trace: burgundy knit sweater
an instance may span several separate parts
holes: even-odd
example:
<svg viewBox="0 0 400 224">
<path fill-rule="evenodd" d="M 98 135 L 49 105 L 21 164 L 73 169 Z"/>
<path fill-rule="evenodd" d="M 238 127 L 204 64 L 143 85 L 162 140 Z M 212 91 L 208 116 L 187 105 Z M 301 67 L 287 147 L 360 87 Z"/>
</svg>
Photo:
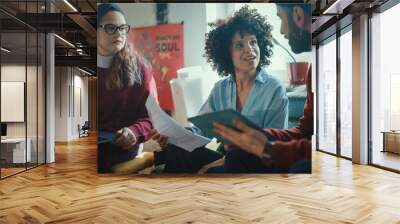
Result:
<svg viewBox="0 0 400 224">
<path fill-rule="evenodd" d="M 157 94 L 155 82 L 149 70 L 144 66 L 142 66 L 143 76 L 143 83 L 141 84 L 136 83 L 130 87 L 125 87 L 119 90 L 106 90 L 106 77 L 109 73 L 109 69 L 98 67 L 98 130 L 101 131 L 115 132 L 124 127 L 128 127 L 135 135 L 137 139 L 137 144 L 130 150 L 119 150 L 115 153 L 116 158 L 112 159 L 116 162 L 120 162 L 128 160 L 136 156 L 139 143 L 143 143 L 151 137 L 150 132 L 153 127 L 146 110 L 145 103 L 149 94 L 153 95 L 157 100 Z"/>
</svg>

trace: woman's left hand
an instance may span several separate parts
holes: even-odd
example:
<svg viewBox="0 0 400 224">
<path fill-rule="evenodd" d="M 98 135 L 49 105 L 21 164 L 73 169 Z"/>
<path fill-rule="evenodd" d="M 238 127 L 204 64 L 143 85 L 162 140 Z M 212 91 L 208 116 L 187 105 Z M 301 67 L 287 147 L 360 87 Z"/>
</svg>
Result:
<svg viewBox="0 0 400 224">
<path fill-rule="evenodd" d="M 134 146 L 137 140 L 135 135 L 129 128 L 125 127 L 116 132 L 115 143 L 123 149 L 126 150 L 128 150 Z"/>
</svg>

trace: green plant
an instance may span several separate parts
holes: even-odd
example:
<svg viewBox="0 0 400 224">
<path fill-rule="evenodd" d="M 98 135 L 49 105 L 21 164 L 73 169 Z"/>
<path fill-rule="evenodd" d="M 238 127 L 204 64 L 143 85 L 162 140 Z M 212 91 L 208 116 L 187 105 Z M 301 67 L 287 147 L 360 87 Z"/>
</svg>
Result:
<svg viewBox="0 0 400 224">
<path fill-rule="evenodd" d="M 293 61 L 295 64 L 296 62 L 296 61 L 294 57 L 290 51 L 286 48 L 277 40 L 275 39 L 277 38 L 272 37 L 272 39 L 273 43 L 279 46 L 287 52 Z"/>
</svg>

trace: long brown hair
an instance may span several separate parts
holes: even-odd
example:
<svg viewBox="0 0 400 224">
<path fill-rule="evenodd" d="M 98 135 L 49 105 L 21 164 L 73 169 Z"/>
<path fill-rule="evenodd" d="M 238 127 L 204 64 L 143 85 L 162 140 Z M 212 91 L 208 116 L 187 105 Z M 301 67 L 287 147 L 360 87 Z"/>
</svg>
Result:
<svg viewBox="0 0 400 224">
<path fill-rule="evenodd" d="M 118 90 L 123 88 L 132 86 L 136 83 L 142 85 L 144 77 L 143 76 L 143 70 L 146 65 L 144 60 L 133 48 L 130 44 L 126 43 L 124 47 L 114 56 L 110 69 L 110 72 L 106 79 L 106 88 L 109 90 Z"/>
</svg>

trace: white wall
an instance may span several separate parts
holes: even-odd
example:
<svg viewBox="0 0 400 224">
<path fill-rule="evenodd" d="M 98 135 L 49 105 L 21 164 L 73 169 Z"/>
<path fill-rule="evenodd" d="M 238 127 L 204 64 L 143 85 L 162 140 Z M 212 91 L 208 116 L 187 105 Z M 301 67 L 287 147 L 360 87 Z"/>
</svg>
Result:
<svg viewBox="0 0 400 224">
<path fill-rule="evenodd" d="M 78 129 L 77 128 L 77 127 L 79 123 L 81 127 L 85 122 L 86 121 L 88 121 L 88 108 L 89 104 L 88 99 L 88 79 L 87 75 L 86 77 L 80 76 L 84 73 L 80 73 L 80 71 L 75 69 L 74 81 L 73 86 L 74 84 L 74 93 L 73 91 L 74 96 L 72 96 L 74 99 L 74 113 L 72 113 L 72 118 L 73 116 L 71 128 L 72 127 L 71 135 L 72 133 L 73 138 L 75 138 L 79 137 Z M 80 93 L 77 92 L 80 91 Z"/>
<path fill-rule="evenodd" d="M 88 78 L 81 76 L 84 74 L 75 68 L 69 67 L 56 67 L 55 100 L 55 124 L 56 126 L 55 141 L 67 141 L 79 138 L 78 137 L 78 124 L 83 125 L 88 119 Z M 82 114 L 79 113 L 79 107 L 76 105 L 81 105 L 82 109 Z M 78 96 L 79 96 L 78 90 L 80 90 L 80 100 Z"/>
<path fill-rule="evenodd" d="M 204 48 L 205 38 L 205 34 L 207 30 L 206 9 L 206 4 L 202 3 L 170 3 L 169 6 L 169 18 L 168 16 L 169 23 L 177 23 L 184 22 L 184 63 L 185 67 L 192 66 L 200 65 L 201 66 L 206 64 L 206 60 L 202 56 Z"/>
<path fill-rule="evenodd" d="M 25 74 L 26 76 L 26 69 L 25 65 L 11 64 L 9 65 L 2 65 L 1 68 L 1 81 L 12 81 L 25 82 L 26 84 Z M 10 137 L 25 137 L 25 122 L 14 122 L 10 123 L 7 123 L 7 136 Z M 1 108 L 1 110 L 5 110 L 8 108 Z"/>
<path fill-rule="evenodd" d="M 129 24 L 133 27 L 138 27 L 151 26 L 156 24 L 155 4 L 151 3 L 117 3 L 122 9 L 123 10 L 128 24 Z"/>
<path fill-rule="evenodd" d="M 55 70 L 55 108 L 55 141 L 68 141 L 68 128 L 67 121 L 66 117 L 68 117 L 68 86 L 69 82 L 68 72 L 68 67 L 56 67 Z"/>
<path fill-rule="evenodd" d="M 201 83 L 202 98 L 206 99 L 215 82 L 220 79 L 216 73 L 212 70 L 204 57 L 205 35 L 210 29 L 207 23 L 214 22 L 220 18 L 225 18 L 240 8 L 244 4 L 234 3 L 168 3 L 168 11 L 169 9 L 168 20 L 169 23 L 184 23 L 184 67 L 195 66 L 200 66 L 204 69 L 202 77 L 205 81 Z M 156 4 L 150 3 L 119 3 L 126 16 L 128 23 L 136 27 L 149 26 L 156 25 Z M 267 68 L 271 74 L 284 82 L 288 82 L 288 62 L 290 62 L 290 57 L 284 50 L 279 47 L 275 47 L 271 65 Z M 269 21 L 274 27 L 273 34 L 286 48 L 290 50 L 288 42 L 280 33 L 280 20 L 276 15 L 276 8 L 275 4 L 260 4 L 254 3 L 249 6 L 258 8 L 260 13 L 266 16 Z M 310 62 L 310 53 L 295 55 L 296 61 L 305 61 Z"/>
<path fill-rule="evenodd" d="M 1 81 L 19 81 L 23 82 L 27 81 L 25 79 L 26 69 L 25 65 L 21 65 L 15 64 L 17 65 L 2 65 L 1 68 Z"/>
<path fill-rule="evenodd" d="M 34 131 L 31 130 L 36 130 L 36 118 L 37 120 L 36 111 L 37 104 L 36 91 L 36 80 L 30 75 L 36 75 L 36 66 L 28 66 L 16 64 L 10 64 L 6 65 L 1 65 L 1 81 L 22 82 L 27 83 L 25 77 L 27 72 L 28 79 L 27 96 L 27 113 L 28 131 L 28 135 Z M 7 126 L 7 133 L 8 137 L 25 137 L 25 126 L 26 122 L 9 122 Z M 7 110 L 7 108 L 1 108 L 1 110 Z"/>
<path fill-rule="evenodd" d="M 43 164 L 44 156 L 44 116 L 43 110 L 44 108 L 44 97 L 43 80 L 44 74 L 42 74 L 42 69 L 39 65 L 38 67 L 29 65 L 27 66 L 19 64 L 3 64 L 1 67 L 1 81 L 24 82 L 26 86 L 26 107 L 21 108 L 23 113 L 26 113 L 26 120 L 23 122 L 7 122 L 7 137 L 12 138 L 24 138 L 25 134 L 31 141 L 32 161 L 36 161 L 36 156 L 39 152 L 39 162 Z M 10 108 L 1 108 L 1 110 L 10 110 Z"/>
</svg>

